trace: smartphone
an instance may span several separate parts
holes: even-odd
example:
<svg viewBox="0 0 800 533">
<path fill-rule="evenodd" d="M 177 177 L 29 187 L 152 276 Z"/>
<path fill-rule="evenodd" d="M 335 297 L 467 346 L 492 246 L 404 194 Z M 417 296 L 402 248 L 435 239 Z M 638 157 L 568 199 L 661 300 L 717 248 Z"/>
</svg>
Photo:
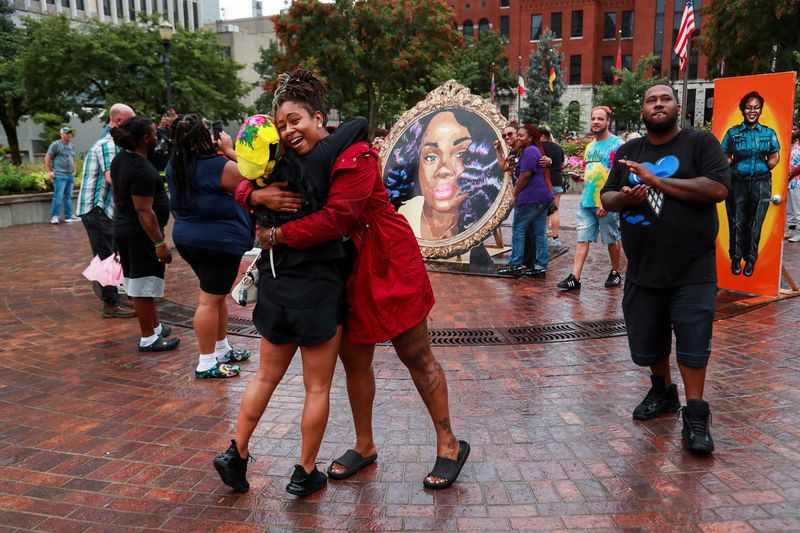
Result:
<svg viewBox="0 0 800 533">
<path fill-rule="evenodd" d="M 218 141 L 220 138 L 220 134 L 223 130 L 223 125 L 221 121 L 215 121 L 217 122 L 213 122 L 211 126 L 213 139 Z"/>
</svg>

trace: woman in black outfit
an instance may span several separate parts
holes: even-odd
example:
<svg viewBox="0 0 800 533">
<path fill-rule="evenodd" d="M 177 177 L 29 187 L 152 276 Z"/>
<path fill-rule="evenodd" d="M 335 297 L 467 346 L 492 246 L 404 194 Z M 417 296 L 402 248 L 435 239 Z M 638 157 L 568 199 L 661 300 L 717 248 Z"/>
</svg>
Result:
<svg viewBox="0 0 800 533">
<path fill-rule="evenodd" d="M 154 297 L 163 297 L 165 264 L 170 263 L 173 257 L 165 242 L 164 231 L 169 215 L 169 206 L 162 179 L 155 168 L 148 160 L 148 155 L 157 143 L 156 127 L 151 120 L 143 117 L 132 117 L 110 132 L 117 146 L 123 149 L 115 156 L 110 169 L 115 207 L 114 236 L 123 270 L 126 293 L 132 298 L 141 330 L 141 338 L 138 344 L 138 351 L 162 351 L 174 349 L 179 345 L 179 339 L 167 339 L 170 332 L 169 326 L 162 326 L 157 316 Z"/>
</svg>

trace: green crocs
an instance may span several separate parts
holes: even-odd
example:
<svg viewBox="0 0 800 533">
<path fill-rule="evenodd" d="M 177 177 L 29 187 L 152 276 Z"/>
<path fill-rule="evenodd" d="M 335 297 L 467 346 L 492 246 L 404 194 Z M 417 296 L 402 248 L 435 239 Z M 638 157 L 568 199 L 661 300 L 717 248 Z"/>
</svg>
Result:
<svg viewBox="0 0 800 533">
<path fill-rule="evenodd" d="M 195 377 L 198 379 L 223 378 L 235 377 L 240 374 L 240 369 L 238 365 L 230 365 L 218 362 L 217 361 L 216 365 L 205 371 L 195 371 Z"/>
<path fill-rule="evenodd" d="M 231 349 L 220 359 L 218 359 L 221 363 L 226 364 L 245 361 L 251 357 L 252 353 L 250 350 L 242 349 Z"/>
</svg>

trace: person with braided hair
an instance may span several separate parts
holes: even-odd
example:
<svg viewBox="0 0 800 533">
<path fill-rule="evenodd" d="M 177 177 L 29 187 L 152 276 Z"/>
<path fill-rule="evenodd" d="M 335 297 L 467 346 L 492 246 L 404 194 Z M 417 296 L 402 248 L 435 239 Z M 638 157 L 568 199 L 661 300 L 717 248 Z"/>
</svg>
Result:
<svg viewBox="0 0 800 533">
<path fill-rule="evenodd" d="M 234 201 L 232 194 L 242 177 L 235 161 L 217 153 L 217 147 L 201 114 L 193 113 L 179 117 L 172 125 L 173 155 L 166 168 L 166 176 L 170 192 L 171 209 L 175 217 L 172 238 L 181 257 L 188 263 L 199 280 L 200 288 L 193 324 L 200 353 L 194 376 L 199 379 L 235 377 L 239 374 L 238 363 L 252 356 L 249 350 L 232 349 L 227 337 L 227 296 L 235 282 L 242 256 L 252 246 L 253 236 L 248 212 Z M 220 135 L 219 149 L 229 155 L 233 153 L 232 140 L 223 131 Z"/>
<path fill-rule="evenodd" d="M 325 140 L 325 85 L 309 72 L 300 70 L 282 76 L 274 98 L 275 118 L 283 142 L 306 169 L 327 170 L 331 181 L 327 201 L 320 210 L 280 225 L 263 229 L 262 248 L 309 250 L 322 243 L 347 237 L 354 247 L 354 263 L 347 281 L 347 315 L 339 353 L 346 373 L 348 394 L 355 424 L 356 445 L 328 467 L 328 475 L 334 479 L 345 479 L 377 459 L 377 451 L 372 434 L 372 409 L 375 393 L 375 381 L 372 364 L 376 342 L 391 340 L 398 357 L 406 366 L 431 417 L 437 437 L 436 464 L 423 482 L 426 488 L 445 489 L 455 482 L 470 452 L 469 443 L 456 439 L 451 427 L 446 376 L 431 350 L 426 319 L 434 303 L 433 293 L 415 236 L 407 220 L 397 212 L 390 201 L 381 178 L 377 151 L 367 142 L 354 142 L 334 159 L 319 162 L 318 151 Z M 254 191 L 250 182 L 242 182 L 236 191 L 240 202 L 288 212 L 296 210 L 296 197 L 276 186 Z M 237 451 L 245 459 L 248 451 L 244 448 Z"/>
</svg>

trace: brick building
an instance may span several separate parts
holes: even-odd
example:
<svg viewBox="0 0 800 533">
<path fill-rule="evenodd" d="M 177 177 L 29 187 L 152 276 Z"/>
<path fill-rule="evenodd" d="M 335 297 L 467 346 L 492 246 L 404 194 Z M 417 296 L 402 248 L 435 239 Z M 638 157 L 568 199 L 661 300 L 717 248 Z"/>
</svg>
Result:
<svg viewBox="0 0 800 533">
<path fill-rule="evenodd" d="M 528 59 L 543 31 L 548 27 L 554 32 L 565 59 L 561 66 L 565 82 L 569 85 L 563 98 L 564 102 L 579 101 L 583 115 L 591 104 L 591 87 L 602 82 L 611 83 L 618 45 L 621 49 L 623 67 L 630 68 L 640 57 L 652 54 L 660 55 L 661 61 L 654 69 L 656 73 L 672 79 L 678 79 L 678 58 L 672 51 L 685 3 L 679 0 L 455 0 L 450 2 L 455 14 L 455 23 L 461 33 L 476 37 L 483 31 L 495 30 L 510 41 L 505 50 L 509 68 L 514 72 L 521 67 L 524 72 L 528 67 Z M 706 58 L 693 49 L 689 69 L 690 88 L 686 103 L 691 114 L 706 121 L 710 119 L 713 90 L 711 83 L 705 81 L 708 68 Z M 703 22 L 701 11 L 703 0 L 694 0 L 697 31 L 702 31 Z"/>
</svg>

